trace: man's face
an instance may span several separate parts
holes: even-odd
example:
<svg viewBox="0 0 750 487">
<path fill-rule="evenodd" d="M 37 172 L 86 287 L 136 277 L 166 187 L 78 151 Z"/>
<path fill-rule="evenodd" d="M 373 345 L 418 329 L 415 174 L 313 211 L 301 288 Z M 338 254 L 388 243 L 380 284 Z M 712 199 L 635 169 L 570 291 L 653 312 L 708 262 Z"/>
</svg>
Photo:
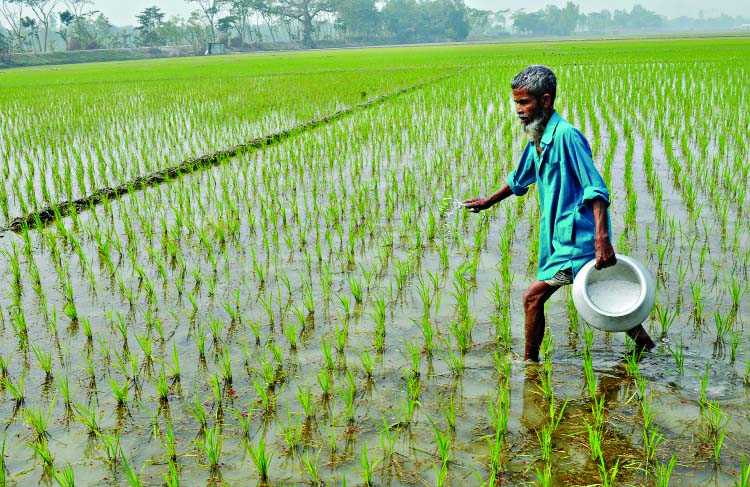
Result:
<svg viewBox="0 0 750 487">
<path fill-rule="evenodd" d="M 523 125 L 525 126 L 542 115 L 542 108 L 535 97 L 528 93 L 527 88 L 522 88 L 518 89 L 513 89 L 513 95 L 516 106 L 516 111 Z"/>
<path fill-rule="evenodd" d="M 514 100 L 516 104 L 516 111 L 522 124 L 525 132 L 531 140 L 537 141 L 541 138 L 552 111 L 552 100 L 550 94 L 544 94 L 540 100 L 528 93 L 527 88 L 520 88 L 518 89 L 513 89 Z"/>
</svg>

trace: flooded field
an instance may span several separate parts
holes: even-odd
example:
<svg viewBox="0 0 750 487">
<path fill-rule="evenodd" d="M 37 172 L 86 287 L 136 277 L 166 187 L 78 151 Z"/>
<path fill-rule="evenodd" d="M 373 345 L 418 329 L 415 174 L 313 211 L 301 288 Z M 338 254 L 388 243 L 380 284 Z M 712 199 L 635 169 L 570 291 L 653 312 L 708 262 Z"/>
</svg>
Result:
<svg viewBox="0 0 750 487">
<path fill-rule="evenodd" d="M 749 181 L 748 38 L 455 46 L 320 52 L 0 71 L 0 166 L 6 178 L 0 198 L 0 225 L 25 222 L 0 233 L 0 418 L 4 425 L 0 485 L 123 486 L 461 485 L 750 486 L 750 343 L 748 277 L 750 236 L 744 204 Z M 538 206 L 534 189 L 476 216 L 455 203 L 496 190 L 513 167 L 526 141 L 514 113 L 509 79 L 529 63 L 547 63 L 558 76 L 557 111 L 585 133 L 612 194 L 611 213 L 615 250 L 644 262 L 657 279 L 657 305 L 645 325 L 658 345 L 638 362 L 623 333 L 609 334 L 589 328 L 576 314 L 568 288 L 554 295 L 547 308 L 548 331 L 540 364 L 524 364 L 522 293 L 536 275 Z M 290 132 L 262 147 L 242 147 L 200 168 L 183 163 L 283 131 Z M 168 178 L 149 179 L 150 174 L 183 165 Z M 104 187 L 124 190 L 85 200 Z"/>
</svg>

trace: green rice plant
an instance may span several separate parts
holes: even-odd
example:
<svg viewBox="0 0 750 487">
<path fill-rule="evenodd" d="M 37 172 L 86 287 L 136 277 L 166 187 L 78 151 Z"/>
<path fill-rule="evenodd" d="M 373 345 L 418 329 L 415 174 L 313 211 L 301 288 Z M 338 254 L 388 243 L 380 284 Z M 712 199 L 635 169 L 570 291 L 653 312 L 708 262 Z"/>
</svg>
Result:
<svg viewBox="0 0 750 487">
<path fill-rule="evenodd" d="M 98 412 L 96 403 L 89 407 L 82 403 L 75 402 L 74 407 L 76 414 L 73 419 L 87 427 L 89 436 L 96 437 L 102 433 L 101 426 L 101 422 L 103 418 L 103 413 Z"/>
<path fill-rule="evenodd" d="M 301 460 L 310 482 L 313 486 L 317 486 L 324 485 L 320 477 L 319 466 L 319 462 L 318 462 L 320 455 L 321 451 L 319 448 L 316 452 L 314 459 L 311 460 L 309 456 L 309 451 L 305 450 L 305 456 Z"/>
<path fill-rule="evenodd" d="M 357 354 L 359 358 L 362 369 L 368 379 L 371 380 L 373 376 L 374 368 L 373 361 L 372 357 L 368 351 L 362 351 Z"/>
<path fill-rule="evenodd" d="M 45 472 L 50 472 L 53 468 L 54 462 L 54 458 L 50 450 L 46 437 L 38 437 L 32 442 L 28 444 L 28 448 L 32 449 L 41 462 Z"/>
<path fill-rule="evenodd" d="M 700 394 L 699 403 L 702 409 L 708 405 L 708 401 L 706 393 L 709 381 L 710 369 L 710 362 L 707 360 L 704 373 L 702 376 L 699 376 L 700 380 Z"/>
<path fill-rule="evenodd" d="M 590 456 L 592 461 L 596 461 L 602 457 L 602 449 L 603 433 L 602 429 L 596 426 L 596 424 L 592 425 L 587 422 L 585 422 L 588 433 L 589 443 Z"/>
<path fill-rule="evenodd" d="M 618 472 L 620 459 L 618 458 L 614 465 L 613 465 L 611 469 L 607 470 L 603 456 L 600 456 L 600 463 L 599 468 L 602 481 L 601 483 L 602 487 L 613 487 L 615 484 L 615 479 Z"/>
<path fill-rule="evenodd" d="M 56 379 L 56 388 L 57 392 L 62 396 L 63 402 L 65 406 L 66 412 L 71 411 L 72 406 L 71 399 L 71 391 L 67 374 L 59 373 Z"/>
<path fill-rule="evenodd" d="M 44 414 L 39 406 L 28 407 L 24 409 L 23 413 L 24 419 L 29 428 L 34 431 L 36 441 L 48 438 L 48 426 L 54 405 L 55 401 L 54 398 L 50 403 L 46 416 Z"/>
<path fill-rule="evenodd" d="M 9 377 L 0 377 L 0 383 L 10 396 L 15 402 L 15 407 L 17 408 L 24 404 L 25 400 L 25 385 L 26 369 L 22 370 L 17 382 L 13 382 Z"/>
<path fill-rule="evenodd" d="M 191 335 L 197 348 L 198 353 L 200 360 L 205 360 L 205 343 L 206 335 L 205 330 L 200 324 L 192 330 Z"/>
<path fill-rule="evenodd" d="M 287 446 L 289 452 L 294 452 L 301 446 L 303 435 L 303 426 L 300 420 L 299 414 L 292 415 L 287 403 L 286 407 L 287 411 L 287 421 L 285 425 L 282 425 L 279 433 L 284 440 Z M 291 419 L 293 415 L 295 419 Z"/>
<path fill-rule="evenodd" d="M 675 360 L 675 361 L 679 374 L 682 375 L 684 371 L 684 345 L 681 339 L 674 349 L 670 347 L 670 352 Z"/>
<path fill-rule="evenodd" d="M 110 385 L 113 395 L 116 400 L 117 404 L 120 406 L 126 407 L 128 402 L 129 394 L 129 386 L 126 380 L 122 385 L 118 380 L 113 377 L 108 377 L 108 381 Z"/>
<path fill-rule="evenodd" d="M 657 487 L 669 487 L 672 473 L 673 469 L 676 464 L 677 458 L 675 455 L 672 455 L 669 462 L 666 464 L 656 461 L 654 468 L 654 474 L 655 482 Z"/>
<path fill-rule="evenodd" d="M 303 410 L 308 421 L 315 418 L 316 412 L 317 404 L 313 395 L 310 387 L 306 385 L 304 387 L 298 383 L 297 388 L 297 392 L 295 395 Z"/>
<path fill-rule="evenodd" d="M 535 486 L 544 487 L 551 487 L 554 485 L 553 483 L 552 466 L 549 462 L 545 462 L 544 467 L 540 469 L 539 466 L 535 466 L 535 472 L 537 480 L 534 484 Z"/>
<path fill-rule="evenodd" d="M 74 471 L 71 465 L 67 465 L 59 470 L 50 469 L 50 474 L 57 483 L 59 487 L 75 487 L 75 476 Z M 5 474 L 0 473 L 0 485 L 4 480 L 3 475 Z"/>
<path fill-rule="evenodd" d="M 703 281 L 691 281 L 690 284 L 691 293 L 693 304 L 693 315 L 694 315 L 696 324 L 700 325 L 703 321 L 703 312 L 705 303 L 704 303 L 702 298 L 703 294 Z"/>
<path fill-rule="evenodd" d="M 402 352 L 402 355 L 407 361 L 410 365 L 408 371 L 411 375 L 415 377 L 419 377 L 421 372 L 421 353 L 420 346 L 416 343 L 409 341 L 405 343 L 405 346 L 407 353 Z"/>
<path fill-rule="evenodd" d="M 321 390 L 321 398 L 324 402 L 330 397 L 333 386 L 332 376 L 331 378 L 330 372 L 325 369 L 320 369 L 316 377 L 317 382 Z"/>
<path fill-rule="evenodd" d="M 232 360 L 230 352 L 228 349 L 224 349 L 222 353 L 219 355 L 219 359 L 217 363 L 219 371 L 224 383 L 228 385 L 232 384 L 233 377 L 232 366 Z"/>
<path fill-rule="evenodd" d="M 170 465 L 175 464 L 177 460 L 177 454 L 176 441 L 171 420 L 168 420 L 166 430 L 161 432 L 160 439 L 161 439 L 162 447 L 165 456 Z"/>
<path fill-rule="evenodd" d="M 265 439 L 262 435 L 257 444 L 254 446 L 247 442 L 245 444 L 246 449 L 259 473 L 261 483 L 267 483 L 269 479 L 270 467 L 273 457 L 273 453 L 266 450 Z"/>
<path fill-rule="evenodd" d="M 379 436 L 381 448 L 383 455 L 383 461 L 388 464 L 391 463 L 394 451 L 395 443 L 398 437 L 398 428 L 392 428 L 388 423 L 385 416 L 381 416 L 381 420 L 382 424 L 379 430 Z"/>
<path fill-rule="evenodd" d="M 352 275 L 349 279 L 350 289 L 353 297 L 356 303 L 362 303 L 364 294 L 363 288 L 361 282 L 357 278 Z"/>
<path fill-rule="evenodd" d="M 655 460 L 656 451 L 663 439 L 663 435 L 658 432 L 658 428 L 656 426 L 652 426 L 648 429 L 644 428 L 643 437 L 644 448 L 646 461 L 649 463 Z"/>
<path fill-rule="evenodd" d="M 653 404 L 653 397 L 650 393 L 648 396 L 644 395 L 644 392 L 640 392 L 641 401 L 640 402 L 642 418 L 643 418 L 643 428 L 645 432 L 651 431 L 652 426 L 654 417 Z"/>
<path fill-rule="evenodd" d="M 714 314 L 714 320 L 716 331 L 716 341 L 722 342 L 726 339 L 726 335 L 732 330 L 733 321 L 731 316 L 722 317 L 719 311 L 715 309 Z"/>
<path fill-rule="evenodd" d="M 589 397 L 593 399 L 597 396 L 597 382 L 595 374 L 593 370 L 593 363 L 591 355 L 585 353 L 583 357 L 584 375 L 589 396 Z"/>
<path fill-rule="evenodd" d="M 337 387 L 336 390 L 343 405 L 344 409 L 343 416 L 348 421 L 354 421 L 355 417 L 355 397 L 356 389 L 352 387 Z"/>
<path fill-rule="evenodd" d="M 428 316 L 423 316 L 420 325 L 420 329 L 422 333 L 424 340 L 424 344 L 423 349 L 428 356 L 432 355 L 434 348 L 433 339 L 434 341 L 434 332 L 432 324 Z"/>
<path fill-rule="evenodd" d="M 349 334 L 348 333 L 348 328 L 346 324 L 341 328 L 338 323 L 335 323 L 334 336 L 336 344 L 336 348 L 339 354 L 343 354 L 346 348 L 348 341 Z"/>
<path fill-rule="evenodd" d="M 333 357 L 332 349 L 331 345 L 325 336 L 321 341 L 321 348 L 323 355 L 325 368 L 329 371 L 333 371 L 335 368 L 335 363 Z"/>
<path fill-rule="evenodd" d="M 169 398 L 170 388 L 166 374 L 163 365 L 158 375 L 150 380 L 151 381 L 155 389 L 158 396 L 159 400 L 162 404 L 167 403 Z"/>
<path fill-rule="evenodd" d="M 221 465 L 221 457 L 223 446 L 223 438 L 222 440 L 220 425 L 216 424 L 211 428 L 207 428 L 204 432 L 203 436 L 196 440 L 198 446 L 204 454 L 207 462 L 207 466 L 213 471 L 216 471 Z"/>
<path fill-rule="evenodd" d="M 164 481 L 165 487 L 179 487 L 180 484 L 179 479 L 179 473 L 176 465 L 173 461 L 168 464 L 168 471 L 162 474 Z"/>
<path fill-rule="evenodd" d="M 428 416 L 428 419 L 432 426 L 438 454 L 441 460 L 441 466 L 446 467 L 452 456 L 452 442 L 450 429 L 447 431 L 442 431 L 438 425 Z"/>
<path fill-rule="evenodd" d="M 458 349 L 461 353 L 465 353 L 472 347 L 471 330 L 471 326 L 468 321 L 456 322 L 454 321 L 449 324 L 449 330 L 454 338 L 455 338 Z"/>
<path fill-rule="evenodd" d="M 675 311 L 670 313 L 669 309 L 663 306 L 656 306 L 656 312 L 657 318 L 659 322 L 661 331 L 661 337 L 664 338 L 668 335 L 669 331 L 677 316 L 679 312 Z"/>
<path fill-rule="evenodd" d="M 736 279 L 734 275 L 732 275 L 731 282 L 727 285 L 725 276 L 725 285 L 729 292 L 732 304 L 732 312 L 736 313 L 738 310 L 742 299 L 747 292 L 749 288 L 743 286 L 740 281 Z"/>
<path fill-rule="evenodd" d="M 733 483 L 735 487 L 750 487 L 750 466 L 747 462 L 746 456 L 743 453 L 740 470 L 738 473 L 739 477 L 735 479 Z"/>
<path fill-rule="evenodd" d="M 111 468 L 115 466 L 119 457 L 121 449 L 120 444 L 120 435 L 119 431 L 115 430 L 111 433 L 102 430 L 96 434 L 101 444 L 100 447 L 104 450 L 107 461 Z"/>
<path fill-rule="evenodd" d="M 7 378 L 9 373 L 9 368 L 10 362 L 13 356 L 13 354 L 8 355 L 7 359 L 0 353 L 0 378 Z"/>
<path fill-rule="evenodd" d="M 708 402 L 702 410 L 703 417 L 706 422 L 709 438 L 713 440 L 713 448 L 714 458 L 717 463 L 719 462 L 720 454 L 725 438 L 727 428 L 732 417 L 724 412 L 718 402 L 712 400 Z"/>
<path fill-rule="evenodd" d="M 739 346 L 743 342 L 742 332 L 733 328 L 730 332 L 730 363 L 734 364 L 735 363 Z"/>
<path fill-rule="evenodd" d="M 124 452 L 121 449 L 120 453 L 123 469 L 125 474 L 125 478 L 128 483 L 129 487 L 143 487 L 143 483 L 138 472 L 130 465 Z"/>
<path fill-rule="evenodd" d="M 207 426 L 207 419 L 208 415 L 206 411 L 202 401 L 196 390 L 192 401 L 187 403 L 186 407 L 189 413 L 195 418 L 198 423 L 200 427 L 199 432 L 201 432 L 205 430 Z"/>
<path fill-rule="evenodd" d="M 363 443 L 360 460 L 361 470 L 361 478 L 364 485 L 369 487 L 373 485 L 373 475 L 375 467 L 378 465 L 379 461 L 371 462 L 368 457 L 367 452 L 367 445 L 366 441 Z"/>
</svg>

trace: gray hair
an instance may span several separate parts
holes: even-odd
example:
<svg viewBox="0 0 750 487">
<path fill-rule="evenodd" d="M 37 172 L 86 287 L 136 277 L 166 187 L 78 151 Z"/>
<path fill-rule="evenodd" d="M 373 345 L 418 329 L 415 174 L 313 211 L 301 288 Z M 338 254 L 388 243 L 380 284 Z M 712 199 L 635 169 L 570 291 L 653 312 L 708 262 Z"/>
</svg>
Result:
<svg viewBox="0 0 750 487">
<path fill-rule="evenodd" d="M 514 77 L 511 83 L 512 89 L 526 89 L 529 94 L 533 96 L 540 102 L 542 97 L 546 93 L 551 95 L 551 100 L 553 103 L 556 95 L 556 77 L 552 70 L 545 66 L 541 65 L 531 65 L 524 69 Z"/>
</svg>

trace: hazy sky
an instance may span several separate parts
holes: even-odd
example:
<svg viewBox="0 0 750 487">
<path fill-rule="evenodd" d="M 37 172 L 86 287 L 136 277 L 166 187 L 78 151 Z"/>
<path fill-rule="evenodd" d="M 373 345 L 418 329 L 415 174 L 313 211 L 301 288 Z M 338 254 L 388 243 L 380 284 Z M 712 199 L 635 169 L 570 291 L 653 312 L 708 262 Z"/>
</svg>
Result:
<svg viewBox="0 0 750 487">
<path fill-rule="evenodd" d="M 607 8 L 611 10 L 618 9 L 630 9 L 636 2 L 648 9 L 669 17 L 685 15 L 697 18 L 702 10 L 704 17 L 715 17 L 722 13 L 750 17 L 750 1 L 746 0 L 610 0 L 604 2 L 599 0 L 573 0 L 585 12 L 597 11 Z M 184 0 L 94 0 L 95 8 L 103 13 L 116 25 L 135 25 L 136 21 L 135 16 L 149 6 L 158 5 L 169 17 L 178 14 L 186 17 L 191 11 L 196 9 L 197 4 L 189 4 Z M 523 8 L 527 11 L 539 10 L 549 3 L 563 7 L 568 0 L 528 0 L 524 2 L 512 2 L 505 0 L 464 0 L 467 6 L 490 10 L 499 10 L 509 8 L 513 11 Z"/>
</svg>

